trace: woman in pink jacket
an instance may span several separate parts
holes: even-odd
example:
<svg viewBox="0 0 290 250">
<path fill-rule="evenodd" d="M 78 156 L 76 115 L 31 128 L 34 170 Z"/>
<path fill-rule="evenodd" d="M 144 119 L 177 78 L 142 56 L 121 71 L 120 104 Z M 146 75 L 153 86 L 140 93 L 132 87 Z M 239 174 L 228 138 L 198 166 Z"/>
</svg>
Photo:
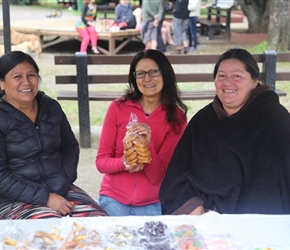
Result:
<svg viewBox="0 0 290 250">
<path fill-rule="evenodd" d="M 174 71 L 167 57 L 161 52 L 157 50 L 146 50 L 136 54 L 131 63 L 129 73 L 129 86 L 123 97 L 117 99 L 111 103 L 105 117 L 96 158 L 96 166 L 100 173 L 104 174 L 99 193 L 99 200 L 101 205 L 110 216 L 123 216 L 136 215 L 143 216 L 161 215 L 161 209 L 158 195 L 159 189 L 175 147 L 181 136 L 187 124 L 187 117 L 186 119 L 187 108 L 180 98 Z M 131 113 L 137 114 L 138 122 L 131 130 L 146 139 L 152 159 L 150 163 L 137 163 L 129 164 L 128 159 L 124 152 L 123 138 L 124 138 L 127 130 L 127 126 Z"/>
</svg>

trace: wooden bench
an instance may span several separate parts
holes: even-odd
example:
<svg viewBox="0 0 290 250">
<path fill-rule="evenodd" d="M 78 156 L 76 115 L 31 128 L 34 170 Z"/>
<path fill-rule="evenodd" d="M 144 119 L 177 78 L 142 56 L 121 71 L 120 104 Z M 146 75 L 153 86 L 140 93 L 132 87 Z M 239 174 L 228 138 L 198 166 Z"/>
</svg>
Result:
<svg viewBox="0 0 290 250">
<path fill-rule="evenodd" d="M 126 74 L 118 74 L 114 71 L 109 74 L 102 74 L 102 67 L 106 67 L 106 65 L 117 65 L 116 69 L 122 65 L 130 65 L 134 55 L 116 55 L 112 56 L 92 55 L 88 55 L 84 52 L 76 52 L 76 55 L 55 55 L 55 65 L 76 65 L 76 74 L 72 75 L 56 75 L 55 80 L 57 85 L 67 86 L 70 84 L 77 85 L 77 90 L 69 91 L 58 91 L 57 96 L 57 100 L 78 100 L 79 116 L 80 142 L 81 147 L 91 147 L 90 116 L 89 101 L 111 101 L 121 96 L 128 83 L 128 79 L 127 70 Z M 206 68 L 213 67 L 220 55 L 214 54 L 208 55 L 168 55 L 168 58 L 174 67 L 179 66 L 186 69 L 192 73 L 180 73 L 175 69 L 177 79 L 181 93 L 182 100 L 213 100 L 215 93 L 213 81 L 213 75 L 212 71 L 207 73 L 203 70 L 199 70 L 194 73 L 188 67 L 193 66 Z M 270 85 L 271 89 L 276 91 L 279 96 L 285 96 L 285 93 L 276 89 L 275 86 L 276 81 L 283 81 L 290 80 L 290 71 L 286 72 L 276 72 L 276 62 L 290 62 L 290 53 L 280 53 L 278 54 L 274 51 L 266 51 L 261 54 L 254 54 L 255 59 L 262 64 L 262 74 L 261 72 L 262 83 Z M 117 91 L 97 90 L 91 91 L 89 87 L 96 84 L 108 88 L 113 84 L 124 85 L 123 91 Z M 210 83 L 211 88 L 203 90 L 192 90 L 191 84 L 199 84 Z M 88 65 L 93 65 L 96 74 L 88 75 Z M 187 83 L 191 86 L 185 90 L 180 87 L 183 83 Z"/>
<path fill-rule="evenodd" d="M 213 40 L 215 37 L 215 35 L 222 35 L 222 31 L 224 31 L 224 35 L 227 40 L 230 40 L 231 34 L 230 28 L 231 18 L 231 8 L 224 9 L 216 6 L 217 5 L 207 6 L 207 20 L 199 19 L 200 27 L 200 35 L 203 36 L 208 36 L 209 40 Z"/>
</svg>

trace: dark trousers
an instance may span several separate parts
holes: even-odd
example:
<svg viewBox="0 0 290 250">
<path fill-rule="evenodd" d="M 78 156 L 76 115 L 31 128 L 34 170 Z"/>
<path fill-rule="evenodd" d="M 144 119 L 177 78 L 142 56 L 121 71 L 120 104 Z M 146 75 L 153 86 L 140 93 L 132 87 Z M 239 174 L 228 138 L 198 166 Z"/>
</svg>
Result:
<svg viewBox="0 0 290 250">
<path fill-rule="evenodd" d="M 162 51 L 160 52 L 165 52 L 166 50 L 166 46 L 163 41 L 161 31 L 162 25 L 165 17 L 163 14 L 163 19 L 162 17 L 161 21 L 159 21 L 157 29 L 157 50 Z"/>
<path fill-rule="evenodd" d="M 191 17 L 189 17 L 188 26 L 189 41 L 189 45 L 190 47 L 193 46 L 195 48 L 197 48 L 198 41 L 197 36 L 197 31 L 196 27 L 197 19 L 199 19 L 195 16 Z"/>
</svg>

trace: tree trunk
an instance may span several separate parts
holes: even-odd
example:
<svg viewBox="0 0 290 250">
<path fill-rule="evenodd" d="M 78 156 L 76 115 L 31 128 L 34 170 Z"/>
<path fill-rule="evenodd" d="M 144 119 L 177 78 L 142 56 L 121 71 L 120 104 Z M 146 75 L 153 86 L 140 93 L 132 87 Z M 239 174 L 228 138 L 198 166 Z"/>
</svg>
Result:
<svg viewBox="0 0 290 250">
<path fill-rule="evenodd" d="M 242 10 L 248 20 L 248 32 L 251 33 L 267 33 L 269 20 L 269 2 L 275 2 L 277 1 L 276 0 L 256 0 L 255 1 L 249 0 L 237 0 L 237 1 L 241 7 Z M 282 1 L 281 0 L 277 0 L 278 1 Z"/>
<path fill-rule="evenodd" d="M 288 0 L 277 0 L 273 1 L 270 1 L 269 5 L 269 9 L 270 13 L 268 30 L 267 34 L 267 38 L 268 48 L 273 50 L 280 51 L 286 51 L 289 49 L 290 33 L 290 1 Z"/>
</svg>

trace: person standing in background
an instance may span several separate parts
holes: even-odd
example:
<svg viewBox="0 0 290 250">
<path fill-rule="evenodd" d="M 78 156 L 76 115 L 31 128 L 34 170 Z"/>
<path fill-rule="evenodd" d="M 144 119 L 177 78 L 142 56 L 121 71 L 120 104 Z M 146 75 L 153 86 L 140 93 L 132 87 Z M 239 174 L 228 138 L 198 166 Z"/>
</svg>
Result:
<svg viewBox="0 0 290 250">
<path fill-rule="evenodd" d="M 176 53 L 178 54 L 182 54 L 182 49 L 183 47 L 183 52 L 184 54 L 188 53 L 188 45 L 186 33 L 188 22 L 189 11 L 188 10 L 188 0 L 175 0 L 173 10 L 173 31 L 174 39 L 176 47 Z"/>
<path fill-rule="evenodd" d="M 162 38 L 162 28 L 165 17 L 165 2 L 166 1 L 162 0 L 163 9 L 162 16 L 161 20 L 158 22 L 157 31 L 157 49 L 162 52 L 165 52 L 166 50 L 166 46 Z"/>
<path fill-rule="evenodd" d="M 89 43 L 91 43 L 92 51 L 93 53 L 98 54 L 100 53 L 97 48 L 97 38 L 96 25 L 97 7 L 95 3 L 95 0 L 83 0 L 83 4 L 82 11 L 81 19 L 78 20 L 76 24 L 76 29 L 82 39 L 81 42 L 80 52 L 87 52 L 88 47 Z"/>
<path fill-rule="evenodd" d="M 200 14 L 201 2 L 200 0 L 189 0 L 188 7 L 189 12 L 188 31 L 190 37 L 189 40 L 189 52 L 195 52 L 197 49 L 198 40 L 197 37 L 197 31 L 196 26 L 198 18 Z"/>
<path fill-rule="evenodd" d="M 145 49 L 157 49 L 157 41 L 158 29 L 158 25 L 161 21 L 163 17 L 163 9 L 162 0 L 156 0 L 152 1 L 148 0 L 143 0 L 142 3 L 142 40 L 145 45 Z"/>
</svg>

